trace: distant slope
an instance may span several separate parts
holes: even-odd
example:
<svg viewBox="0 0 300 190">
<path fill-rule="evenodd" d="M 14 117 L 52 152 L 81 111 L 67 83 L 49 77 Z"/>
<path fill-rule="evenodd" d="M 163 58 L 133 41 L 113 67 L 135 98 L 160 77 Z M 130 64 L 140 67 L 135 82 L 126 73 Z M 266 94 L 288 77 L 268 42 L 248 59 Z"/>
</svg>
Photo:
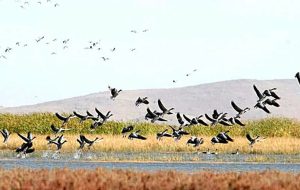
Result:
<svg viewBox="0 0 300 190">
<path fill-rule="evenodd" d="M 281 116 L 300 119 L 300 87 L 296 80 L 288 79 L 290 80 L 267 80 L 263 81 L 257 80 L 238 80 L 219 82 L 179 88 L 165 89 L 158 89 L 122 91 L 115 101 L 111 100 L 109 92 L 104 92 L 96 93 L 84 96 L 49 102 L 35 105 L 7 108 L 1 108 L 0 112 L 19 113 L 42 112 L 71 112 L 75 110 L 79 112 L 84 112 L 87 110 L 94 112 L 94 108 L 96 107 L 105 112 L 111 110 L 114 115 L 113 120 L 143 120 L 145 115 L 147 106 L 143 105 L 136 107 L 134 103 L 137 98 L 147 96 L 151 102 L 149 106 L 152 109 L 158 109 L 157 103 L 157 99 L 160 98 L 166 107 L 174 107 L 176 112 L 180 112 L 192 116 L 208 113 L 211 114 L 213 109 L 217 109 L 222 112 L 228 112 L 231 116 L 234 112 L 230 104 L 233 99 L 240 107 L 250 107 L 251 111 L 244 115 L 244 119 L 258 119 L 273 116 Z M 269 116 L 262 111 L 253 108 L 256 102 L 257 97 L 253 89 L 253 83 L 261 90 L 276 87 L 278 94 L 283 98 L 279 101 L 281 108 L 270 108 L 272 114 Z M 168 116 L 168 118 L 173 121 L 176 120 L 174 115 Z"/>
</svg>

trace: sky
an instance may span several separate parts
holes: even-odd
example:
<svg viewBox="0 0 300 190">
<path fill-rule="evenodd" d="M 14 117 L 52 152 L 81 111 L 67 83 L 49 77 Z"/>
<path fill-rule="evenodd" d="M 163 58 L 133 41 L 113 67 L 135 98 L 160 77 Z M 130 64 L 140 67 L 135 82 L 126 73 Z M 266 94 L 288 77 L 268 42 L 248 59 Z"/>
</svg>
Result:
<svg viewBox="0 0 300 190">
<path fill-rule="evenodd" d="M 295 0 L 188 0 L 184 1 L 180 0 L 64 0 L 27 0 L 28 4 L 23 0 L 0 0 L 0 56 L 4 55 L 6 59 L 0 57 L 0 106 L 16 106 L 32 104 L 84 95 L 108 90 L 108 85 L 125 90 L 161 88 L 173 88 L 227 80 L 242 79 L 255 79 L 264 80 L 293 78 L 296 72 L 300 70 L 300 2 Z M 89 46 L 89 41 L 97 41 L 99 49 L 84 49 Z M 8 54 L 4 52 L 7 47 L 13 48 Z M 36 39 L 43 36 L 45 37 L 37 44 Z M 101 57 L 108 57 L 109 61 L 103 61 Z M 70 39 L 67 44 L 62 43 L 65 39 Z M 16 46 L 16 42 L 20 42 L 20 46 Z M 130 31 L 136 30 L 137 34 Z M 69 47 L 63 50 L 65 45 Z M 117 49 L 112 52 L 113 47 Z M 176 79 L 176 83 L 171 82 Z M 58 6 L 54 7 L 57 2 Z"/>
</svg>

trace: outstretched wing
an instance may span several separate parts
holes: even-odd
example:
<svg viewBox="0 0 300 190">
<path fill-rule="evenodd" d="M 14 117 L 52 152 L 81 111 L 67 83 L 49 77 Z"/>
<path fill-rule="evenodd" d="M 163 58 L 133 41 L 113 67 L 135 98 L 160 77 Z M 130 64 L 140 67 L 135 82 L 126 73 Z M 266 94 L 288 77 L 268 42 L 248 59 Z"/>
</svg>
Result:
<svg viewBox="0 0 300 190">
<path fill-rule="evenodd" d="M 247 132 L 246 137 L 248 140 L 249 141 L 251 142 L 255 140 L 250 136 L 249 132 L 248 134 Z"/>
<path fill-rule="evenodd" d="M 262 99 L 263 97 L 263 96 L 260 91 L 259 91 L 255 85 L 253 85 L 253 87 L 259 99 Z"/>
<path fill-rule="evenodd" d="M 57 113 L 55 113 L 56 117 L 61 120 L 64 121 L 66 120 L 66 117 L 64 117 Z"/>
<path fill-rule="evenodd" d="M 160 99 L 158 99 L 158 105 L 160 109 L 164 112 L 168 111 L 167 110 L 162 103 Z"/>
<path fill-rule="evenodd" d="M 22 140 L 26 141 L 24 142 L 29 142 L 28 138 L 27 138 L 22 135 L 18 133 L 17 134 L 21 139 L 22 137 Z"/>
<path fill-rule="evenodd" d="M 149 117 L 153 118 L 158 116 L 152 112 L 149 108 L 147 108 L 147 113 L 151 116 Z"/>
<path fill-rule="evenodd" d="M 243 111 L 241 108 L 236 105 L 234 101 L 231 101 L 231 104 L 234 109 L 239 113 Z"/>
<path fill-rule="evenodd" d="M 102 114 L 96 107 L 95 110 L 97 112 L 98 116 L 99 116 L 104 120 L 106 118 L 104 114 Z"/>
<path fill-rule="evenodd" d="M 57 133 L 59 130 L 59 129 L 52 124 L 51 123 L 51 128 L 53 132 Z"/>
<path fill-rule="evenodd" d="M 186 116 L 187 115 L 183 114 L 184 119 L 190 123 L 191 123 L 191 119 Z"/>
</svg>

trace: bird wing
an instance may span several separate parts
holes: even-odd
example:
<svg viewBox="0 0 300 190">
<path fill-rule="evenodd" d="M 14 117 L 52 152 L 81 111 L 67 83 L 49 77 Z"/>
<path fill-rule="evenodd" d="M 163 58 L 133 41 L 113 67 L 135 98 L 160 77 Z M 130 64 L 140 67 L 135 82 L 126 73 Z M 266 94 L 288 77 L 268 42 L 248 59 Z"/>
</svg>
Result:
<svg viewBox="0 0 300 190">
<path fill-rule="evenodd" d="M 22 137 L 22 141 L 23 140 L 26 142 L 30 141 L 29 140 L 29 139 L 18 133 L 17 134 L 21 139 Z"/>
<path fill-rule="evenodd" d="M 216 120 L 214 119 L 213 119 L 206 114 L 205 115 L 205 116 L 209 121 L 214 122 Z"/>
<path fill-rule="evenodd" d="M 205 126 L 210 126 L 208 124 L 201 119 L 199 119 L 198 117 L 197 122 Z"/>
<path fill-rule="evenodd" d="M 248 132 L 246 135 L 246 137 L 250 143 L 251 142 L 255 140 L 250 136 L 250 135 Z"/>
<path fill-rule="evenodd" d="M 147 112 L 150 116 L 151 117 L 153 118 L 156 117 L 158 116 L 152 112 L 149 108 L 147 108 Z"/>
<path fill-rule="evenodd" d="M 263 96 L 260 91 L 259 91 L 255 85 L 253 85 L 253 87 L 259 99 L 262 99 L 263 97 Z"/>
<path fill-rule="evenodd" d="M 137 139 L 146 140 L 147 138 L 139 134 L 138 133 L 136 137 Z"/>
<path fill-rule="evenodd" d="M 88 111 L 86 111 L 87 115 L 89 116 L 93 116 L 93 114 L 92 114 Z"/>
<path fill-rule="evenodd" d="M 181 126 L 184 122 L 179 112 L 176 114 L 177 119 L 180 125 L 181 123 Z"/>
<path fill-rule="evenodd" d="M 186 116 L 187 115 L 183 114 L 184 119 L 190 123 L 191 123 L 191 119 Z"/>
<path fill-rule="evenodd" d="M 105 115 L 100 112 L 96 107 L 95 110 L 97 112 L 98 116 L 100 116 L 103 120 L 106 119 Z"/>
<path fill-rule="evenodd" d="M 217 119 L 219 116 L 220 115 L 216 109 L 213 111 L 213 113 L 212 117 L 215 119 Z"/>
<path fill-rule="evenodd" d="M 81 119 L 83 119 L 87 117 L 80 114 L 78 114 L 78 113 L 74 111 L 75 112 L 73 112 L 75 116 Z"/>
<path fill-rule="evenodd" d="M 51 128 L 53 132 L 57 133 L 59 130 L 59 129 L 52 124 L 51 123 Z"/>
<path fill-rule="evenodd" d="M 234 109 L 239 113 L 243 111 L 241 108 L 236 105 L 234 101 L 231 101 L 231 104 Z"/>
<path fill-rule="evenodd" d="M 158 99 L 158 105 L 160 109 L 164 112 L 168 111 L 167 110 L 162 103 L 160 99 Z"/>
<path fill-rule="evenodd" d="M 84 141 L 85 142 L 89 144 L 90 144 L 94 141 L 92 141 L 88 139 L 84 136 L 82 136 L 82 137 Z"/>
<path fill-rule="evenodd" d="M 271 91 L 271 96 L 275 98 L 276 99 L 280 99 L 280 98 L 275 92 Z"/>
<path fill-rule="evenodd" d="M 66 121 L 66 117 L 64 117 L 57 113 L 55 113 L 56 117 L 59 119 L 64 121 L 65 119 Z"/>
<path fill-rule="evenodd" d="M 241 126 L 245 126 L 246 125 L 239 120 L 240 119 L 234 118 L 235 123 L 236 123 Z"/>
</svg>

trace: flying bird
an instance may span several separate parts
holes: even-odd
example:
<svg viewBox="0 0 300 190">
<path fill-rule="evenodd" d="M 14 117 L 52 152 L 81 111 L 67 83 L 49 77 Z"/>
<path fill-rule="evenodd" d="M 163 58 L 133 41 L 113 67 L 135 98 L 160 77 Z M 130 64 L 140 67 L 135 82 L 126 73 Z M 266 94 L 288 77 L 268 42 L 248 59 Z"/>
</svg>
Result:
<svg viewBox="0 0 300 190">
<path fill-rule="evenodd" d="M 7 129 L 3 129 L 0 131 L 3 137 L 3 143 L 6 144 L 9 138 L 10 134 L 8 130 Z"/>
<path fill-rule="evenodd" d="M 300 73 L 298 71 L 295 76 L 295 77 L 298 81 L 299 85 L 300 83 Z"/>
<path fill-rule="evenodd" d="M 117 97 L 122 90 L 123 89 L 119 89 L 119 90 L 115 88 L 111 88 L 109 85 L 108 88 L 109 89 L 111 93 L 111 97 L 109 97 L 113 100 Z"/>
<path fill-rule="evenodd" d="M 132 132 L 128 137 L 128 139 L 133 140 L 133 139 L 146 140 L 147 138 L 139 134 L 140 132 L 140 130 L 135 131 L 137 132 Z"/>
</svg>

